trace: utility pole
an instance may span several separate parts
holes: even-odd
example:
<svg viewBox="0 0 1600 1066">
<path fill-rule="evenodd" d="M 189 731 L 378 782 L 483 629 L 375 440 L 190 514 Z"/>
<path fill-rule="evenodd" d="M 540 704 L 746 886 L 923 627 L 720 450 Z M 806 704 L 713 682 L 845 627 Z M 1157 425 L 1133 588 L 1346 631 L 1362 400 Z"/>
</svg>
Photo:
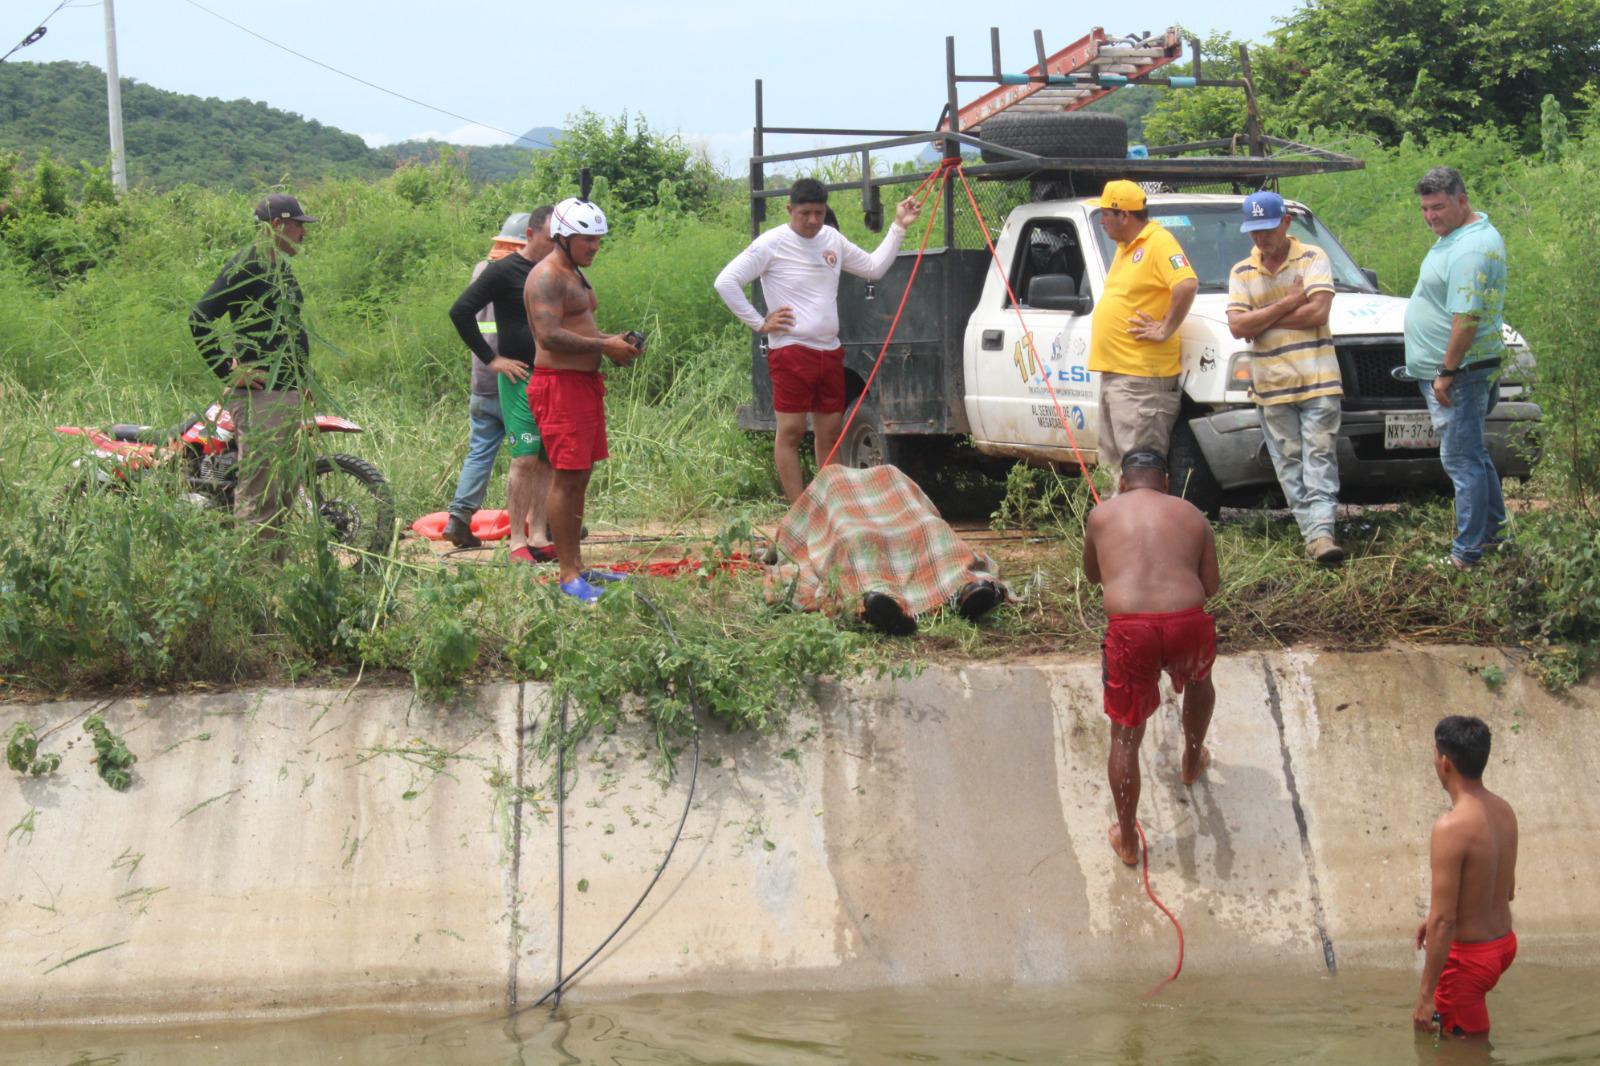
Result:
<svg viewBox="0 0 1600 1066">
<path fill-rule="evenodd" d="M 113 0 L 103 0 L 107 55 L 107 93 L 113 185 L 119 195 L 127 193 L 128 188 L 126 172 L 119 76 L 118 70 Z"/>
</svg>

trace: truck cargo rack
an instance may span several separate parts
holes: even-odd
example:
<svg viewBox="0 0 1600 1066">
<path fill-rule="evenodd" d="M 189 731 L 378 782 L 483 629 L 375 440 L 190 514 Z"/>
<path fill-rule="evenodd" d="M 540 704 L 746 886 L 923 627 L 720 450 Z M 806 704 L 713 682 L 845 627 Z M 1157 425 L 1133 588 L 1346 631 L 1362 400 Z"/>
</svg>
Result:
<svg viewBox="0 0 1600 1066">
<path fill-rule="evenodd" d="M 1033 31 L 1038 64 L 1023 73 L 1007 74 L 1002 69 L 997 30 L 991 30 L 992 71 L 979 75 L 956 73 L 954 37 L 946 37 L 947 101 L 933 130 L 767 126 L 762 81 L 756 80 L 752 155 L 750 161 L 751 237 L 758 236 L 766 219 L 766 200 L 787 197 L 788 188 L 766 189 L 768 165 L 838 157 L 858 157 L 861 178 L 823 184 L 828 191 L 860 191 L 866 228 L 878 232 L 885 223 L 880 191 L 884 186 L 919 185 L 939 171 L 932 166 L 905 173 L 873 174 L 873 154 L 922 144 L 939 145 L 944 160 L 963 156 L 962 170 L 971 180 L 993 182 L 1029 181 L 1032 199 L 1094 195 L 1108 179 L 1126 179 L 1144 183 L 1153 191 L 1221 185 L 1238 194 L 1272 186 L 1278 179 L 1361 169 L 1365 165 L 1359 158 L 1263 134 L 1261 130 L 1246 46 L 1240 44 L 1241 79 L 1202 78 L 1198 40 L 1193 43 L 1193 75 L 1159 78 L 1150 73 L 1181 55 L 1178 32 L 1111 39 L 1098 27 L 1082 39 L 1050 56 L 1045 55 L 1041 32 Z M 1231 87 L 1246 92 L 1247 129 L 1234 137 L 1149 147 L 1141 158 L 1040 155 L 979 137 L 984 122 L 1006 114 L 1056 114 L 1080 109 L 1120 87 L 1137 84 L 1164 85 L 1176 88 Z M 767 135 L 874 138 L 835 146 L 776 153 L 765 149 Z M 946 169 L 940 183 L 945 247 L 956 245 L 954 175 Z M 957 99 L 958 84 L 989 81 L 1000 86 L 962 108 Z M 982 154 L 983 162 L 966 155 L 964 149 Z"/>
</svg>

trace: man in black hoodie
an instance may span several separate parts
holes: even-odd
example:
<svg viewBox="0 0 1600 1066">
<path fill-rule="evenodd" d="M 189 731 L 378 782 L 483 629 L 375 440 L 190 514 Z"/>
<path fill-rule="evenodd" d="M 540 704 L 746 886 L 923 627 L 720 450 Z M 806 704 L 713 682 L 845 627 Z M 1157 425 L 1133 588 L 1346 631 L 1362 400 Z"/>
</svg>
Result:
<svg viewBox="0 0 1600 1066">
<path fill-rule="evenodd" d="M 289 265 L 305 238 L 305 223 L 316 222 L 292 195 L 274 193 L 259 202 L 254 214 L 265 225 L 258 239 L 231 258 L 188 316 L 191 332 L 210 368 L 230 387 L 225 404 L 237 434 L 239 463 L 234 509 L 237 518 L 260 525 L 263 539 L 271 539 L 303 478 L 307 457 L 302 432 L 303 406 L 309 403 L 309 341 L 301 320 L 302 293 Z M 231 329 L 221 325 L 224 318 L 231 320 Z"/>
</svg>

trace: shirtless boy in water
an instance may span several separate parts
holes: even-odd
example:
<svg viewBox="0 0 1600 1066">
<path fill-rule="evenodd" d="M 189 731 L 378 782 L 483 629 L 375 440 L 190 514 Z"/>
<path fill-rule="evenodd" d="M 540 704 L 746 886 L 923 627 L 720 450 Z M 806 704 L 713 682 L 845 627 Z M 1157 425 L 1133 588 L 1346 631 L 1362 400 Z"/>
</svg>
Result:
<svg viewBox="0 0 1600 1066">
<path fill-rule="evenodd" d="M 1147 719 L 1160 704 L 1159 675 L 1164 668 L 1183 697 L 1182 722 L 1185 740 L 1180 780 L 1189 786 L 1203 774 L 1209 757 L 1203 745 L 1216 699 L 1209 675 L 1216 655 L 1214 620 L 1202 608 L 1220 585 L 1212 528 L 1203 514 L 1185 499 L 1168 495 L 1165 457 L 1141 448 L 1123 456 L 1119 494 L 1096 507 L 1087 519 L 1082 556 L 1085 576 L 1103 587 L 1103 605 L 1109 620 L 1103 645 L 1104 711 L 1111 720 L 1111 745 L 1107 768 L 1118 820 L 1107 831 L 1111 845 L 1124 864 L 1136 865 L 1140 852 L 1135 818 L 1142 783 L 1138 759 Z"/>
<path fill-rule="evenodd" d="M 609 571 L 583 570 L 580 541 L 586 491 L 595 462 L 608 457 L 604 404 L 605 385 L 599 369 L 603 356 L 625 367 L 642 353 L 624 334 L 600 334 L 595 322 L 596 296 L 582 270 L 593 262 L 608 226 L 603 212 L 588 201 L 570 198 L 556 205 L 550 217 L 550 232 L 557 248 L 530 272 L 524 287 L 525 308 L 536 340 L 536 357 L 528 388 L 530 405 L 554 473 L 548 499 L 548 516 L 558 561 L 560 591 L 585 603 L 594 603 L 601 595 L 599 584 L 620 578 Z"/>
<path fill-rule="evenodd" d="M 1434 769 L 1453 806 L 1434 823 L 1430 840 L 1431 900 L 1428 914 L 1416 931 L 1416 947 L 1426 952 L 1420 990 L 1412 1015 L 1416 1029 L 1479 1038 L 1488 1036 L 1490 1025 L 1485 996 L 1515 959 L 1517 944 L 1509 905 L 1514 897 L 1518 834 L 1517 818 L 1509 803 L 1483 786 L 1482 775 L 1489 755 L 1491 738 L 1488 726 L 1476 717 L 1448 716 L 1435 726 Z"/>
</svg>

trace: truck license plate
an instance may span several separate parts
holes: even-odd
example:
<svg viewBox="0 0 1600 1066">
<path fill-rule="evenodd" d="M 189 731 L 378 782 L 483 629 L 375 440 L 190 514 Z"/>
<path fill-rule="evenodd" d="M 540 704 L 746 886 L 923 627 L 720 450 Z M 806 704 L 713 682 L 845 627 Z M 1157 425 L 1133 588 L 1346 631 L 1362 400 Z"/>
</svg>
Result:
<svg viewBox="0 0 1600 1066">
<path fill-rule="evenodd" d="M 1385 415 L 1385 426 L 1384 445 L 1386 449 L 1435 449 L 1439 447 L 1439 439 L 1428 412 L 1409 412 L 1405 413 L 1390 413 Z"/>
</svg>

